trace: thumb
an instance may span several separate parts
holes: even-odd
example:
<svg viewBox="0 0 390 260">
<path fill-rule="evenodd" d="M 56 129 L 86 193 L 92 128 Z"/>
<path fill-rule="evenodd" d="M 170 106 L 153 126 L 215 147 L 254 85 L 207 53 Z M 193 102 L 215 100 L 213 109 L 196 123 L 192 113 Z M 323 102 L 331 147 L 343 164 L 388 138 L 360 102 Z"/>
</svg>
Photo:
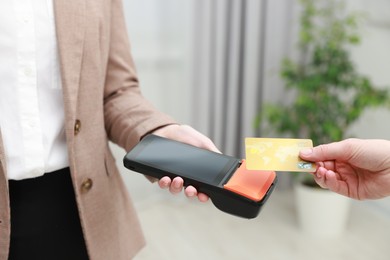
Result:
<svg viewBox="0 0 390 260">
<path fill-rule="evenodd" d="M 343 158 L 348 156 L 345 150 L 345 148 L 342 142 L 336 142 L 328 144 L 323 144 L 312 148 L 306 149 L 301 150 L 299 154 L 300 157 L 305 160 L 315 162 L 331 160 L 339 159 L 342 160 Z"/>
</svg>

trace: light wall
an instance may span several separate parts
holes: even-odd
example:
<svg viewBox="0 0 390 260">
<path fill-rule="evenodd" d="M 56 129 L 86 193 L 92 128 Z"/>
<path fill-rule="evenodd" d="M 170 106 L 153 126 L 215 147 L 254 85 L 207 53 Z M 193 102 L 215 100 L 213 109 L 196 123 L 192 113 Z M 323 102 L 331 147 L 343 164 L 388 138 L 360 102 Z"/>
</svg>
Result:
<svg viewBox="0 0 390 260">
<path fill-rule="evenodd" d="M 190 5 L 191 1 L 185 0 L 144 0 L 140 1 L 132 0 L 125 0 L 124 5 L 129 35 L 131 43 L 133 57 L 137 66 L 140 83 L 143 94 L 157 106 L 161 110 L 168 113 L 181 122 L 189 123 L 190 115 L 190 106 L 188 105 L 190 97 L 190 89 L 189 74 L 191 63 L 190 41 L 191 33 L 191 12 Z"/>
<path fill-rule="evenodd" d="M 385 88 L 390 88 L 390 50 L 389 46 L 390 40 L 390 2 L 385 0 L 377 0 L 368 2 L 363 0 L 348 0 L 349 6 L 352 10 L 363 10 L 367 17 L 367 21 L 363 29 L 363 35 L 361 44 L 352 52 L 353 56 L 359 71 L 369 76 L 378 87 Z M 383 109 L 368 111 L 351 130 L 351 134 L 363 138 L 379 138 L 390 139 L 390 111 Z"/>
</svg>

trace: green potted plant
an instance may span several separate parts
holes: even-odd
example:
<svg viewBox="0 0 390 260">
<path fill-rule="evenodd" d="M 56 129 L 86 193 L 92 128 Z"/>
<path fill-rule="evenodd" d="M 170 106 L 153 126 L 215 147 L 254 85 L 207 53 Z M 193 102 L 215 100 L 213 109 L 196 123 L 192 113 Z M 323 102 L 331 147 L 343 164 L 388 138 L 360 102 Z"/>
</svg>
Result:
<svg viewBox="0 0 390 260">
<path fill-rule="evenodd" d="M 290 102 L 284 105 L 276 104 L 266 104 L 255 121 L 255 127 L 260 128 L 265 122 L 265 129 L 271 129 L 273 133 L 287 137 L 312 139 L 314 145 L 347 139 L 346 131 L 362 114 L 366 108 L 389 105 L 389 91 L 381 90 L 374 86 L 370 79 L 358 72 L 350 56 L 351 47 L 360 43 L 358 20 L 361 16 L 347 13 L 341 1 L 328 1 L 300 0 L 302 9 L 300 19 L 299 43 L 298 48 L 299 53 L 297 61 L 286 57 L 283 61 L 281 68 L 281 76 L 285 84 L 286 93 L 291 93 L 293 98 Z M 306 185 L 317 187 L 311 174 L 301 174 L 294 175 Z M 330 212 L 326 213 L 328 220 Z M 316 219 L 317 223 L 322 222 Z"/>
</svg>

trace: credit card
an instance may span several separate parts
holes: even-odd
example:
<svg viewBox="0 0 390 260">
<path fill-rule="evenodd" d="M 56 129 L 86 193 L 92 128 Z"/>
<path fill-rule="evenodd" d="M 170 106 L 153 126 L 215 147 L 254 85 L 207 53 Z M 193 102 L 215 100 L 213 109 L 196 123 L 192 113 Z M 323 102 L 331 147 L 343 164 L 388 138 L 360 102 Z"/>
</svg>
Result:
<svg viewBox="0 0 390 260">
<path fill-rule="evenodd" d="M 282 171 L 297 172 L 314 172 L 316 168 L 315 163 L 308 162 L 300 159 L 299 154 L 300 150 L 313 147 L 312 139 L 299 139 L 277 138 L 246 138 L 245 141 L 246 159 L 247 169 L 252 170 Z"/>
</svg>

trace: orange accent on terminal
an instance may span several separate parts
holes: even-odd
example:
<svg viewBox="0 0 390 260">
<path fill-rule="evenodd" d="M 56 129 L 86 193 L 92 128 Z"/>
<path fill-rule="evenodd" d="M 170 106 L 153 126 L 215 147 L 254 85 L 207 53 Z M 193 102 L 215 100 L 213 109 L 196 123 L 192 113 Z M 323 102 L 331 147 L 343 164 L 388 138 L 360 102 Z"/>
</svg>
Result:
<svg viewBox="0 0 390 260">
<path fill-rule="evenodd" d="M 224 186 L 224 188 L 240 195 L 248 198 L 254 201 L 259 201 L 263 199 L 273 182 L 277 174 L 273 171 L 247 170 L 246 163 L 243 159 L 241 165 L 234 174 Z"/>
</svg>

